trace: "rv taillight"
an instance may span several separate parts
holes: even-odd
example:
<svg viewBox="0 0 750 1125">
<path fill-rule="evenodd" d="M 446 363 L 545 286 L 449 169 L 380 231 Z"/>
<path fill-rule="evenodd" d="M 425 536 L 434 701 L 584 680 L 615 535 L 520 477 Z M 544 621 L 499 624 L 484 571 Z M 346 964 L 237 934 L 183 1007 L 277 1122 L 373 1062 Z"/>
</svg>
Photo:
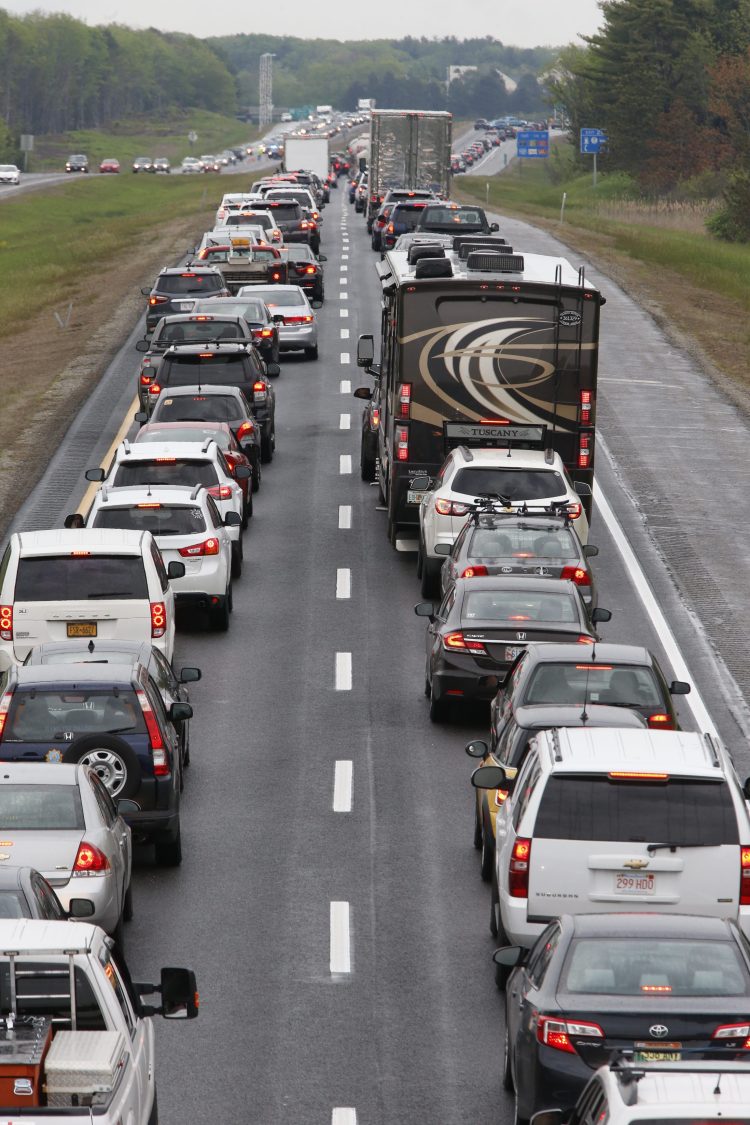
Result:
<svg viewBox="0 0 750 1125">
<path fill-rule="evenodd" d="M 166 632 L 166 610 L 165 603 L 161 602 L 150 602 L 151 616 L 151 632 L 152 638 L 160 638 L 164 636 Z"/>
<path fill-rule="evenodd" d="M 13 605 L 0 605 L 0 639 L 7 641 L 13 641 Z"/>
<path fill-rule="evenodd" d="M 580 390 L 580 420 L 582 425 L 588 425 L 591 419 L 592 403 L 592 394 L 590 390 Z"/>
<path fill-rule="evenodd" d="M 396 425 L 395 430 L 396 460 L 403 462 L 408 461 L 409 457 L 409 427 L 405 425 Z"/>
<path fill-rule="evenodd" d="M 509 865 L 508 874 L 509 892 L 511 897 L 520 898 L 528 898 L 528 892 L 530 856 L 532 839 L 518 837 L 513 847 Z"/>
<path fill-rule="evenodd" d="M 408 383 L 403 383 L 399 385 L 398 395 L 399 409 L 399 416 L 402 418 L 410 418 L 410 412 L 412 385 Z"/>
<path fill-rule="evenodd" d="M 577 463 L 578 468 L 589 468 L 591 460 L 591 443 L 592 433 L 583 433 L 579 435 L 579 447 Z"/>
</svg>

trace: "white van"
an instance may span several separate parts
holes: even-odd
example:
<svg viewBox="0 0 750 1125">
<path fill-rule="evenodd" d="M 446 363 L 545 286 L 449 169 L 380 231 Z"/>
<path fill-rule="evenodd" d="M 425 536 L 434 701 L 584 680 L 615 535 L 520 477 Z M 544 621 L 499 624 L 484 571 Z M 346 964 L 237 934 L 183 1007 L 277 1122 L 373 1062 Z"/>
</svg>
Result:
<svg viewBox="0 0 750 1125">
<path fill-rule="evenodd" d="M 173 653 L 175 625 L 174 596 L 169 579 L 184 576 L 185 565 L 172 561 L 167 569 L 151 532 L 78 528 L 13 533 L 0 564 L 0 673 L 16 663 L 22 663 L 32 646 L 72 638 L 151 641 L 171 661 Z"/>
<path fill-rule="evenodd" d="M 496 818 L 496 859 L 492 882 L 491 931 L 504 943 L 530 947 L 549 922 L 558 915 L 624 911 L 674 913 L 731 918 L 750 937 L 750 818 L 746 801 L 750 781 L 742 790 L 727 752 L 713 736 L 687 732 L 600 728 L 563 728 L 540 732 L 532 742 L 524 764 L 515 780 L 507 777 L 502 767 L 480 767 L 471 778 L 475 787 L 512 790 Z"/>
</svg>

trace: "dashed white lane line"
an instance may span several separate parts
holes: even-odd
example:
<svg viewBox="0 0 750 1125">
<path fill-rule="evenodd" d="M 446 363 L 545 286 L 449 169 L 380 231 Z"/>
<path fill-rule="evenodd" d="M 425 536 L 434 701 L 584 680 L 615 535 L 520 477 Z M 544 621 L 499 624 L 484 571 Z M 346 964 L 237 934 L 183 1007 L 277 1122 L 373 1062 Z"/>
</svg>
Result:
<svg viewBox="0 0 750 1125">
<path fill-rule="evenodd" d="M 352 507 L 349 505 L 339 505 L 338 529 L 351 529 L 352 513 Z"/>
<path fill-rule="evenodd" d="M 349 314 L 348 309 L 344 308 L 340 308 L 339 313 L 341 318 L 347 318 Z"/>
<path fill-rule="evenodd" d="M 352 691 L 352 654 L 349 652 L 337 652 L 335 655 L 335 690 L 340 691 Z"/>
<path fill-rule="evenodd" d="M 356 1109 L 351 1107 L 335 1107 L 332 1111 L 331 1125 L 357 1125 L 357 1118 Z"/>
<path fill-rule="evenodd" d="M 350 363 L 350 353 L 346 352 L 340 352 L 340 362 L 342 365 L 346 365 Z"/>
<path fill-rule="evenodd" d="M 349 974 L 351 970 L 350 929 L 350 906 L 348 902 L 342 901 L 331 901 L 330 906 L 330 974 Z"/>
<path fill-rule="evenodd" d="M 340 328 L 340 338 L 346 340 L 350 339 L 350 332 L 348 328 Z"/>
<path fill-rule="evenodd" d="M 342 253 L 341 256 L 342 261 L 348 261 L 349 256 L 348 253 Z"/>
<path fill-rule="evenodd" d="M 336 596 L 337 600 L 345 600 L 351 598 L 351 570 L 348 568 L 338 568 L 336 580 Z"/>
<path fill-rule="evenodd" d="M 348 266 L 342 264 L 340 267 L 340 273 L 347 273 L 348 271 Z"/>
<path fill-rule="evenodd" d="M 341 430 L 350 430 L 351 426 L 351 413 L 340 413 L 339 428 Z"/>
<path fill-rule="evenodd" d="M 340 455 L 339 462 L 340 460 L 340 467 L 339 469 L 340 475 L 347 475 L 352 473 L 352 460 L 351 455 Z"/>
<path fill-rule="evenodd" d="M 353 762 L 349 760 L 336 760 L 335 765 L 333 799 L 333 811 L 340 813 L 349 813 L 352 809 L 353 777 Z"/>
<path fill-rule="evenodd" d="M 348 291 L 346 290 L 342 290 L 339 294 L 339 299 L 343 301 L 349 300 L 348 299 Z"/>
<path fill-rule="evenodd" d="M 340 393 L 345 394 L 351 394 L 351 384 L 350 380 L 340 380 Z"/>
</svg>

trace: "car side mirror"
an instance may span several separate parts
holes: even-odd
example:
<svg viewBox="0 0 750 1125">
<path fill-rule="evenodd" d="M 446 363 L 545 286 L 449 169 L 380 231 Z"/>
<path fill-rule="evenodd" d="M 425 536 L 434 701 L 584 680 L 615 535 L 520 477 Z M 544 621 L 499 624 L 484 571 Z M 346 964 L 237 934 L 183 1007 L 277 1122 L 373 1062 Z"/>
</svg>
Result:
<svg viewBox="0 0 750 1125">
<path fill-rule="evenodd" d="M 313 299 L 310 303 L 311 307 L 316 310 L 323 307 L 323 301 L 317 299 Z"/>
<path fill-rule="evenodd" d="M 186 666 L 181 669 L 177 680 L 181 683 L 198 682 L 202 677 L 202 672 L 198 667 Z"/>
<path fill-rule="evenodd" d="M 599 555 L 599 548 L 592 544 L 587 544 L 583 546 L 583 551 L 584 557 L 588 558 L 595 557 Z"/>
<path fill-rule="evenodd" d="M 318 261 L 321 262 L 325 262 L 328 260 L 326 255 L 318 255 Z"/>
<path fill-rule="evenodd" d="M 146 296 L 150 296 L 152 291 L 152 287 L 141 287 L 140 291 L 142 295 Z"/>
<path fill-rule="evenodd" d="M 439 543 L 434 546 L 434 551 L 435 555 L 448 557 L 451 554 L 452 548 L 451 544 Z"/>
<path fill-rule="evenodd" d="M 191 970 L 179 968 L 162 968 L 161 973 L 161 983 L 160 990 L 162 999 L 161 1014 L 165 1019 L 195 1019 L 198 1014 L 198 996 L 195 975 Z"/>
<path fill-rule="evenodd" d="M 434 621 L 436 608 L 435 603 L 431 602 L 421 602 L 414 606 L 414 611 L 417 616 L 429 618 L 430 621 Z"/>
<path fill-rule="evenodd" d="M 374 338 L 372 334 L 363 334 L 358 337 L 357 354 L 357 365 L 367 370 L 374 360 Z"/>
<path fill-rule="evenodd" d="M 117 810 L 119 815 L 132 815 L 141 811 L 140 806 L 137 802 L 130 799 L 121 798 L 116 802 Z"/>
<path fill-rule="evenodd" d="M 574 488 L 579 497 L 592 497 L 592 490 L 590 486 L 587 482 L 579 481 L 580 482 L 573 481 Z"/>
<path fill-rule="evenodd" d="M 504 768 L 499 766 L 483 766 L 478 768 L 471 774 L 471 783 L 474 788 L 487 790 L 501 788 L 510 793 L 514 782 L 508 778 Z"/>
<path fill-rule="evenodd" d="M 193 717 L 193 707 L 188 703 L 180 701 L 171 704 L 169 711 L 169 718 L 173 723 L 185 721 Z"/>
<path fill-rule="evenodd" d="M 691 686 L 689 683 L 682 681 L 672 681 L 669 686 L 669 693 L 672 695 L 686 695 L 691 693 Z"/>
<path fill-rule="evenodd" d="M 94 482 L 102 482 L 105 478 L 105 472 L 103 468 L 95 468 L 86 470 L 85 475 L 85 479 Z"/>
<path fill-rule="evenodd" d="M 489 754 L 489 748 L 487 742 L 483 740 L 472 740 L 465 745 L 465 753 L 472 758 L 483 759 Z"/>
<path fill-rule="evenodd" d="M 281 369 L 279 364 L 275 362 L 270 362 L 266 364 L 266 372 L 269 377 L 277 377 L 281 374 Z"/>
<path fill-rule="evenodd" d="M 426 474 L 419 474 L 410 480 L 410 488 L 415 491 L 427 491 L 431 489 L 432 483 L 431 478 Z"/>
<path fill-rule="evenodd" d="M 95 905 L 91 900 L 80 898 L 72 898 L 69 902 L 69 907 L 67 913 L 68 918 L 74 919 L 81 918 L 90 918 L 95 912 Z"/>
<path fill-rule="evenodd" d="M 77 513 L 72 513 L 66 516 L 64 522 L 64 527 L 68 529 L 79 529 L 85 527 L 85 522 L 84 518 L 81 514 L 76 512 Z"/>
<path fill-rule="evenodd" d="M 149 419 L 148 413 L 144 411 L 137 411 L 134 416 L 134 420 L 142 425 L 147 423 Z"/>
<path fill-rule="evenodd" d="M 150 342 L 146 338 L 142 338 L 137 341 L 135 345 L 136 351 L 143 353 L 149 351 L 150 347 Z"/>
<path fill-rule="evenodd" d="M 168 579 L 178 579 L 184 577 L 186 571 L 185 564 L 178 561 L 172 561 L 168 563 L 167 571 Z"/>
<path fill-rule="evenodd" d="M 522 947 L 514 946 L 507 946 L 496 949 L 493 954 L 492 959 L 495 964 L 509 968 L 513 968 L 524 961 L 528 951 Z"/>
<path fill-rule="evenodd" d="M 591 621 L 595 624 L 600 622 L 604 623 L 610 621 L 613 613 L 607 609 L 596 607 L 591 614 Z"/>
<path fill-rule="evenodd" d="M 750 776 L 745 781 L 742 788 L 746 800 L 750 800 Z"/>
<path fill-rule="evenodd" d="M 373 389 L 366 387 L 360 387 L 352 392 L 353 396 L 359 399 L 370 400 L 373 396 Z"/>
<path fill-rule="evenodd" d="M 252 475 L 252 471 L 250 467 L 246 465 L 237 465 L 234 471 L 234 478 L 237 480 L 242 480 L 249 479 Z"/>
<path fill-rule="evenodd" d="M 223 521 L 224 527 L 240 526 L 242 521 L 240 516 L 237 512 L 229 511 L 225 516 Z M 243 468 L 247 468 L 244 465 Z"/>
<path fill-rule="evenodd" d="M 490 224 L 490 231 L 494 233 L 499 231 L 499 224 L 494 222 Z"/>
</svg>

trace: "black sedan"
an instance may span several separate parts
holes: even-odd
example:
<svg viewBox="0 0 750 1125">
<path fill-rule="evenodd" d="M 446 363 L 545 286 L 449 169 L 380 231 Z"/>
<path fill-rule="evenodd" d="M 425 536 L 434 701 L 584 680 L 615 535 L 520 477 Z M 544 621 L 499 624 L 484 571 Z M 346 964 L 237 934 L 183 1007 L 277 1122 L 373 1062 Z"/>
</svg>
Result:
<svg viewBox="0 0 750 1125">
<path fill-rule="evenodd" d="M 279 363 L 279 323 L 283 322 L 283 317 L 272 315 L 268 307 L 263 300 L 249 296 L 243 297 L 216 297 L 197 302 L 193 311 L 200 315 L 231 316 L 240 316 L 246 321 L 252 337 L 253 343 L 266 363 Z"/>
<path fill-rule="evenodd" d="M 31 918 L 55 921 L 66 921 L 69 916 L 61 904 L 53 888 L 40 872 L 30 867 L 2 867 L 0 871 L 0 919 L 12 919 Z M 84 917 L 93 913 L 93 904 L 84 900 L 75 900 L 71 902 L 72 908 L 71 915 Z M 83 902 L 80 912 L 76 907 Z"/>
<path fill-rule="evenodd" d="M 324 301 L 324 273 L 322 263 L 328 260 L 324 254 L 316 256 L 310 247 L 304 244 L 291 244 L 283 248 L 283 253 L 288 259 L 288 283 L 299 285 L 308 295 L 310 299 Z"/>
<path fill-rule="evenodd" d="M 576 585 L 569 581 L 550 583 L 545 578 L 491 577 L 457 579 L 437 609 L 432 602 L 418 603 L 414 613 L 429 618 L 426 640 L 425 694 L 430 698 L 430 716 L 433 722 L 445 721 L 451 701 L 491 700 L 509 668 L 530 643 L 536 641 L 567 641 L 576 644 L 581 657 L 597 638 L 593 625 L 612 617 L 608 610 L 595 609 L 590 615 Z"/>
<path fill-rule="evenodd" d="M 579 587 L 583 600 L 590 609 L 596 605 L 596 587 L 589 559 L 598 555 L 598 548 L 592 544 L 583 545 L 575 532 L 572 519 L 566 514 L 521 515 L 516 512 L 478 514 L 468 520 L 451 547 L 447 544 L 437 544 L 436 553 L 449 553 L 441 571 L 442 593 L 446 593 L 451 584 L 459 577 L 478 577 L 496 574 L 510 574 L 527 577 L 535 576 L 553 579 L 568 579 Z"/>
<path fill-rule="evenodd" d="M 535 1112 L 550 1107 L 572 1107 L 594 1070 L 608 1062 L 612 1053 L 624 1049 L 634 1052 L 634 1063 L 671 1063 L 684 1059 L 746 1057 L 750 1003 L 750 960 L 747 944 L 734 922 L 726 919 L 680 915 L 622 914 L 564 915 L 546 928 L 530 951 L 508 946 L 494 954 L 499 986 L 506 986 L 506 1041 L 503 1079 L 507 1089 L 515 1090 L 517 1124 L 528 1122 Z"/>
</svg>

